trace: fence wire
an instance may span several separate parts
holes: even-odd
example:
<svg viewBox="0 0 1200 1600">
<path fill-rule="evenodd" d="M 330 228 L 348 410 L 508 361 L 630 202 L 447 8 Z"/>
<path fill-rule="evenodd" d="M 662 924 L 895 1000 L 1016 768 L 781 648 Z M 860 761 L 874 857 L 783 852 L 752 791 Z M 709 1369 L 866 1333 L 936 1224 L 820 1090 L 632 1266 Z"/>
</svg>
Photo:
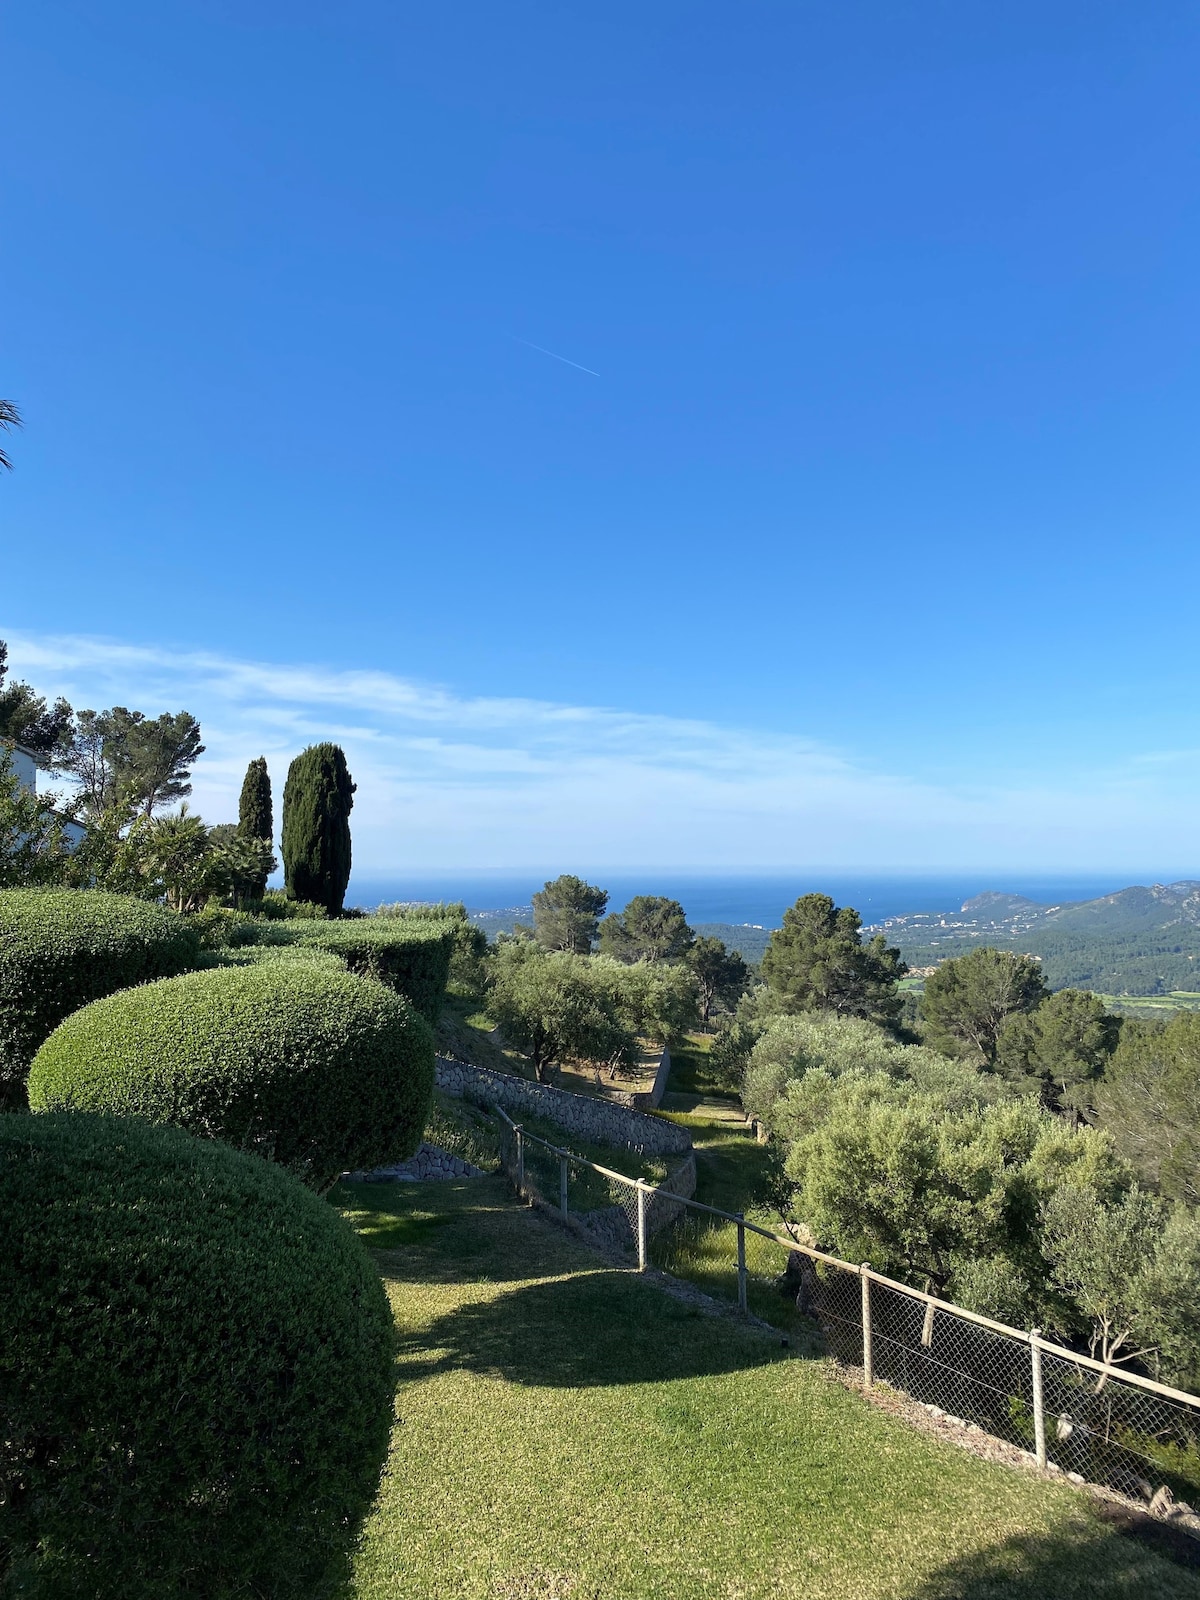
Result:
<svg viewBox="0 0 1200 1600">
<path fill-rule="evenodd" d="M 1090 1481 L 1106 1483 L 1132 1496 L 1151 1497 L 1159 1487 L 1166 1486 L 1177 1499 L 1200 1504 L 1200 1414 L 1189 1405 L 1120 1381 L 1108 1381 L 1066 1354 L 1042 1352 L 1043 1397 L 1050 1458 L 1067 1471 L 1074 1471 Z"/>
<path fill-rule="evenodd" d="M 520 1130 L 501 1112 L 501 1167 L 509 1178 L 526 1196 L 575 1220 L 605 1246 L 636 1257 L 638 1236 L 638 1187 L 635 1180 L 605 1173 L 594 1164 Z M 661 1195 L 648 1187 L 644 1202 L 648 1229 L 669 1227 L 679 1214 L 679 1205 L 664 1184 Z M 564 1166 L 566 1207 L 564 1211 Z"/>
<path fill-rule="evenodd" d="M 639 1231 L 645 1261 L 778 1324 L 781 1308 L 812 1320 L 829 1354 L 844 1366 L 864 1369 L 869 1382 L 882 1380 L 928 1407 L 1035 1454 L 1042 1448 L 1045 1465 L 1136 1498 L 1188 1512 L 1200 1502 L 1200 1400 L 1100 1364 L 1003 1324 L 980 1322 L 953 1306 L 764 1230 L 690 1198 L 683 1166 L 659 1186 L 624 1177 L 521 1131 L 501 1112 L 501 1168 L 526 1196 L 571 1216 L 603 1244 L 638 1259 Z M 1041 1384 L 1040 1429 L 1036 1393 Z"/>
</svg>

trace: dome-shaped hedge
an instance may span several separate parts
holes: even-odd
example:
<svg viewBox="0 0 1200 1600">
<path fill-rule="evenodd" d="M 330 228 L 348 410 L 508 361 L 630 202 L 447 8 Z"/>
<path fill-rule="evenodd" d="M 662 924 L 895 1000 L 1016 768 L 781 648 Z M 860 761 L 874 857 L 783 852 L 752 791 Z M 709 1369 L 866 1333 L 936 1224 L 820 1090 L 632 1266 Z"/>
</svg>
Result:
<svg viewBox="0 0 1200 1600">
<path fill-rule="evenodd" d="M 183 917 L 142 900 L 96 891 L 41 889 L 0 891 L 0 1107 L 21 1103 L 27 1068 L 38 1047 L 64 1017 L 98 997 L 148 980 L 174 975 L 196 966 L 199 958 L 199 938 Z"/>
<path fill-rule="evenodd" d="M 323 1191 L 343 1172 L 406 1158 L 419 1146 L 433 1090 L 434 1053 L 431 1029 L 404 998 L 372 979 L 308 964 L 273 963 L 199 971 L 111 995 L 66 1018 L 39 1050 L 29 1074 L 29 1100 L 34 1111 L 81 1110 L 144 1117 L 248 1149 L 286 1166 L 312 1187 Z"/>
<path fill-rule="evenodd" d="M 7 1593 L 58 1600 L 228 1600 L 237 1595 L 309 1600 L 332 1593 L 377 1484 L 391 1418 L 393 1328 L 381 1283 L 361 1245 L 336 1212 L 279 1168 L 230 1148 L 136 1121 L 75 1115 L 0 1117 L 0 1413 L 0 1587 Z"/>
<path fill-rule="evenodd" d="M 343 960 L 351 971 L 377 978 L 408 998 L 426 1019 L 435 1025 L 440 1013 L 460 925 L 450 919 L 385 918 L 375 916 L 331 921 L 298 920 L 286 925 L 286 936 L 296 942 L 330 951 Z"/>
</svg>

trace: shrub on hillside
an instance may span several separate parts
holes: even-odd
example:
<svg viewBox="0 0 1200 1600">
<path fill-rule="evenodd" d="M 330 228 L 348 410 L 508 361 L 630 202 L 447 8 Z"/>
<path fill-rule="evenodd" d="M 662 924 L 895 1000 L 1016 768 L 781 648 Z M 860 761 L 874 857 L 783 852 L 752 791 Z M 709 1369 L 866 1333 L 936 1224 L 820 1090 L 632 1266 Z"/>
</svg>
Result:
<svg viewBox="0 0 1200 1600">
<path fill-rule="evenodd" d="M 39 1046 L 64 1017 L 103 995 L 152 979 L 178 974 L 198 964 L 200 943 L 194 930 L 179 915 L 144 901 L 97 891 L 58 889 L 0 891 L 0 1107 L 21 1105 L 28 1066 Z"/>
<path fill-rule="evenodd" d="M 393 1336 L 386 1297 L 365 1252 L 337 1213 L 282 1171 L 241 1152 L 135 1121 L 75 1115 L 0 1117 L 0 1245 L 6 1284 L 0 1299 L 0 1575 L 4 1593 L 72 1600 L 175 1600 L 242 1596 L 302 1600 L 333 1594 L 376 1486 L 389 1432 Z"/>
<path fill-rule="evenodd" d="M 220 1139 L 278 1162 L 320 1191 L 331 1185 L 342 1171 L 404 1159 L 418 1147 L 430 1104 L 434 1072 L 431 1029 L 405 999 L 373 980 L 303 962 L 273 962 L 200 971 L 110 996 L 67 1018 L 40 1049 L 30 1072 L 29 1097 L 34 1111 L 84 1110 L 175 1123 L 202 1137 Z"/>
<path fill-rule="evenodd" d="M 379 980 L 409 999 L 415 1008 L 432 1023 L 438 1020 L 455 948 L 456 930 L 454 922 L 406 918 L 394 920 L 377 917 L 325 922 L 296 922 L 288 925 L 288 931 L 294 940 L 333 952 L 345 961 L 350 970 Z"/>
</svg>

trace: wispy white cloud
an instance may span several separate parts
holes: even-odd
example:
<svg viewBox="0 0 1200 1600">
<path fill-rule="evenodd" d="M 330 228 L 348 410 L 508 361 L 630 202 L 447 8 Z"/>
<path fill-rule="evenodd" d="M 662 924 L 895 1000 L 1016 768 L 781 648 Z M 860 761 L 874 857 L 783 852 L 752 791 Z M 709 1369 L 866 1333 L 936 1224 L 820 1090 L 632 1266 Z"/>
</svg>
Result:
<svg viewBox="0 0 1200 1600">
<path fill-rule="evenodd" d="M 468 696 L 389 673 L 267 663 L 75 635 L 46 636 L 5 629 L 15 670 L 78 705 L 130 704 L 149 711 L 186 707 L 200 718 L 208 751 L 196 771 L 194 804 L 212 821 L 231 817 L 247 759 L 266 754 L 279 792 L 288 760 L 309 741 L 332 738 L 343 745 L 359 787 L 354 815 L 355 861 L 360 871 L 454 867 L 658 865 L 719 868 L 807 865 L 903 869 L 972 866 L 1053 869 L 1144 867 L 1194 861 L 1200 750 L 1149 751 L 1088 773 L 1046 774 L 1041 785 L 931 784 L 801 738 L 692 720 L 528 699 Z"/>
</svg>

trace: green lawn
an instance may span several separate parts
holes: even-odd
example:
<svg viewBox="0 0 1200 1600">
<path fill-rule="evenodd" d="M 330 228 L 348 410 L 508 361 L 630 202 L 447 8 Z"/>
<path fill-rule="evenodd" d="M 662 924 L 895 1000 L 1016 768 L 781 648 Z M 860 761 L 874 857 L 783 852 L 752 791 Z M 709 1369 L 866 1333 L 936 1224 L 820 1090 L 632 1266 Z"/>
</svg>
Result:
<svg viewBox="0 0 1200 1600">
<path fill-rule="evenodd" d="M 893 1421 L 827 1376 L 821 1361 L 798 1359 L 773 1335 L 705 1315 L 627 1271 L 611 1268 L 568 1233 L 509 1198 L 499 1178 L 455 1184 L 375 1186 L 335 1192 L 379 1256 L 401 1338 L 391 1463 L 356 1563 L 353 1600 L 875 1600 L 1043 1600 L 1127 1597 L 1200 1600 L 1200 1578 L 1101 1525 L 1081 1492 L 988 1464 Z"/>
</svg>

